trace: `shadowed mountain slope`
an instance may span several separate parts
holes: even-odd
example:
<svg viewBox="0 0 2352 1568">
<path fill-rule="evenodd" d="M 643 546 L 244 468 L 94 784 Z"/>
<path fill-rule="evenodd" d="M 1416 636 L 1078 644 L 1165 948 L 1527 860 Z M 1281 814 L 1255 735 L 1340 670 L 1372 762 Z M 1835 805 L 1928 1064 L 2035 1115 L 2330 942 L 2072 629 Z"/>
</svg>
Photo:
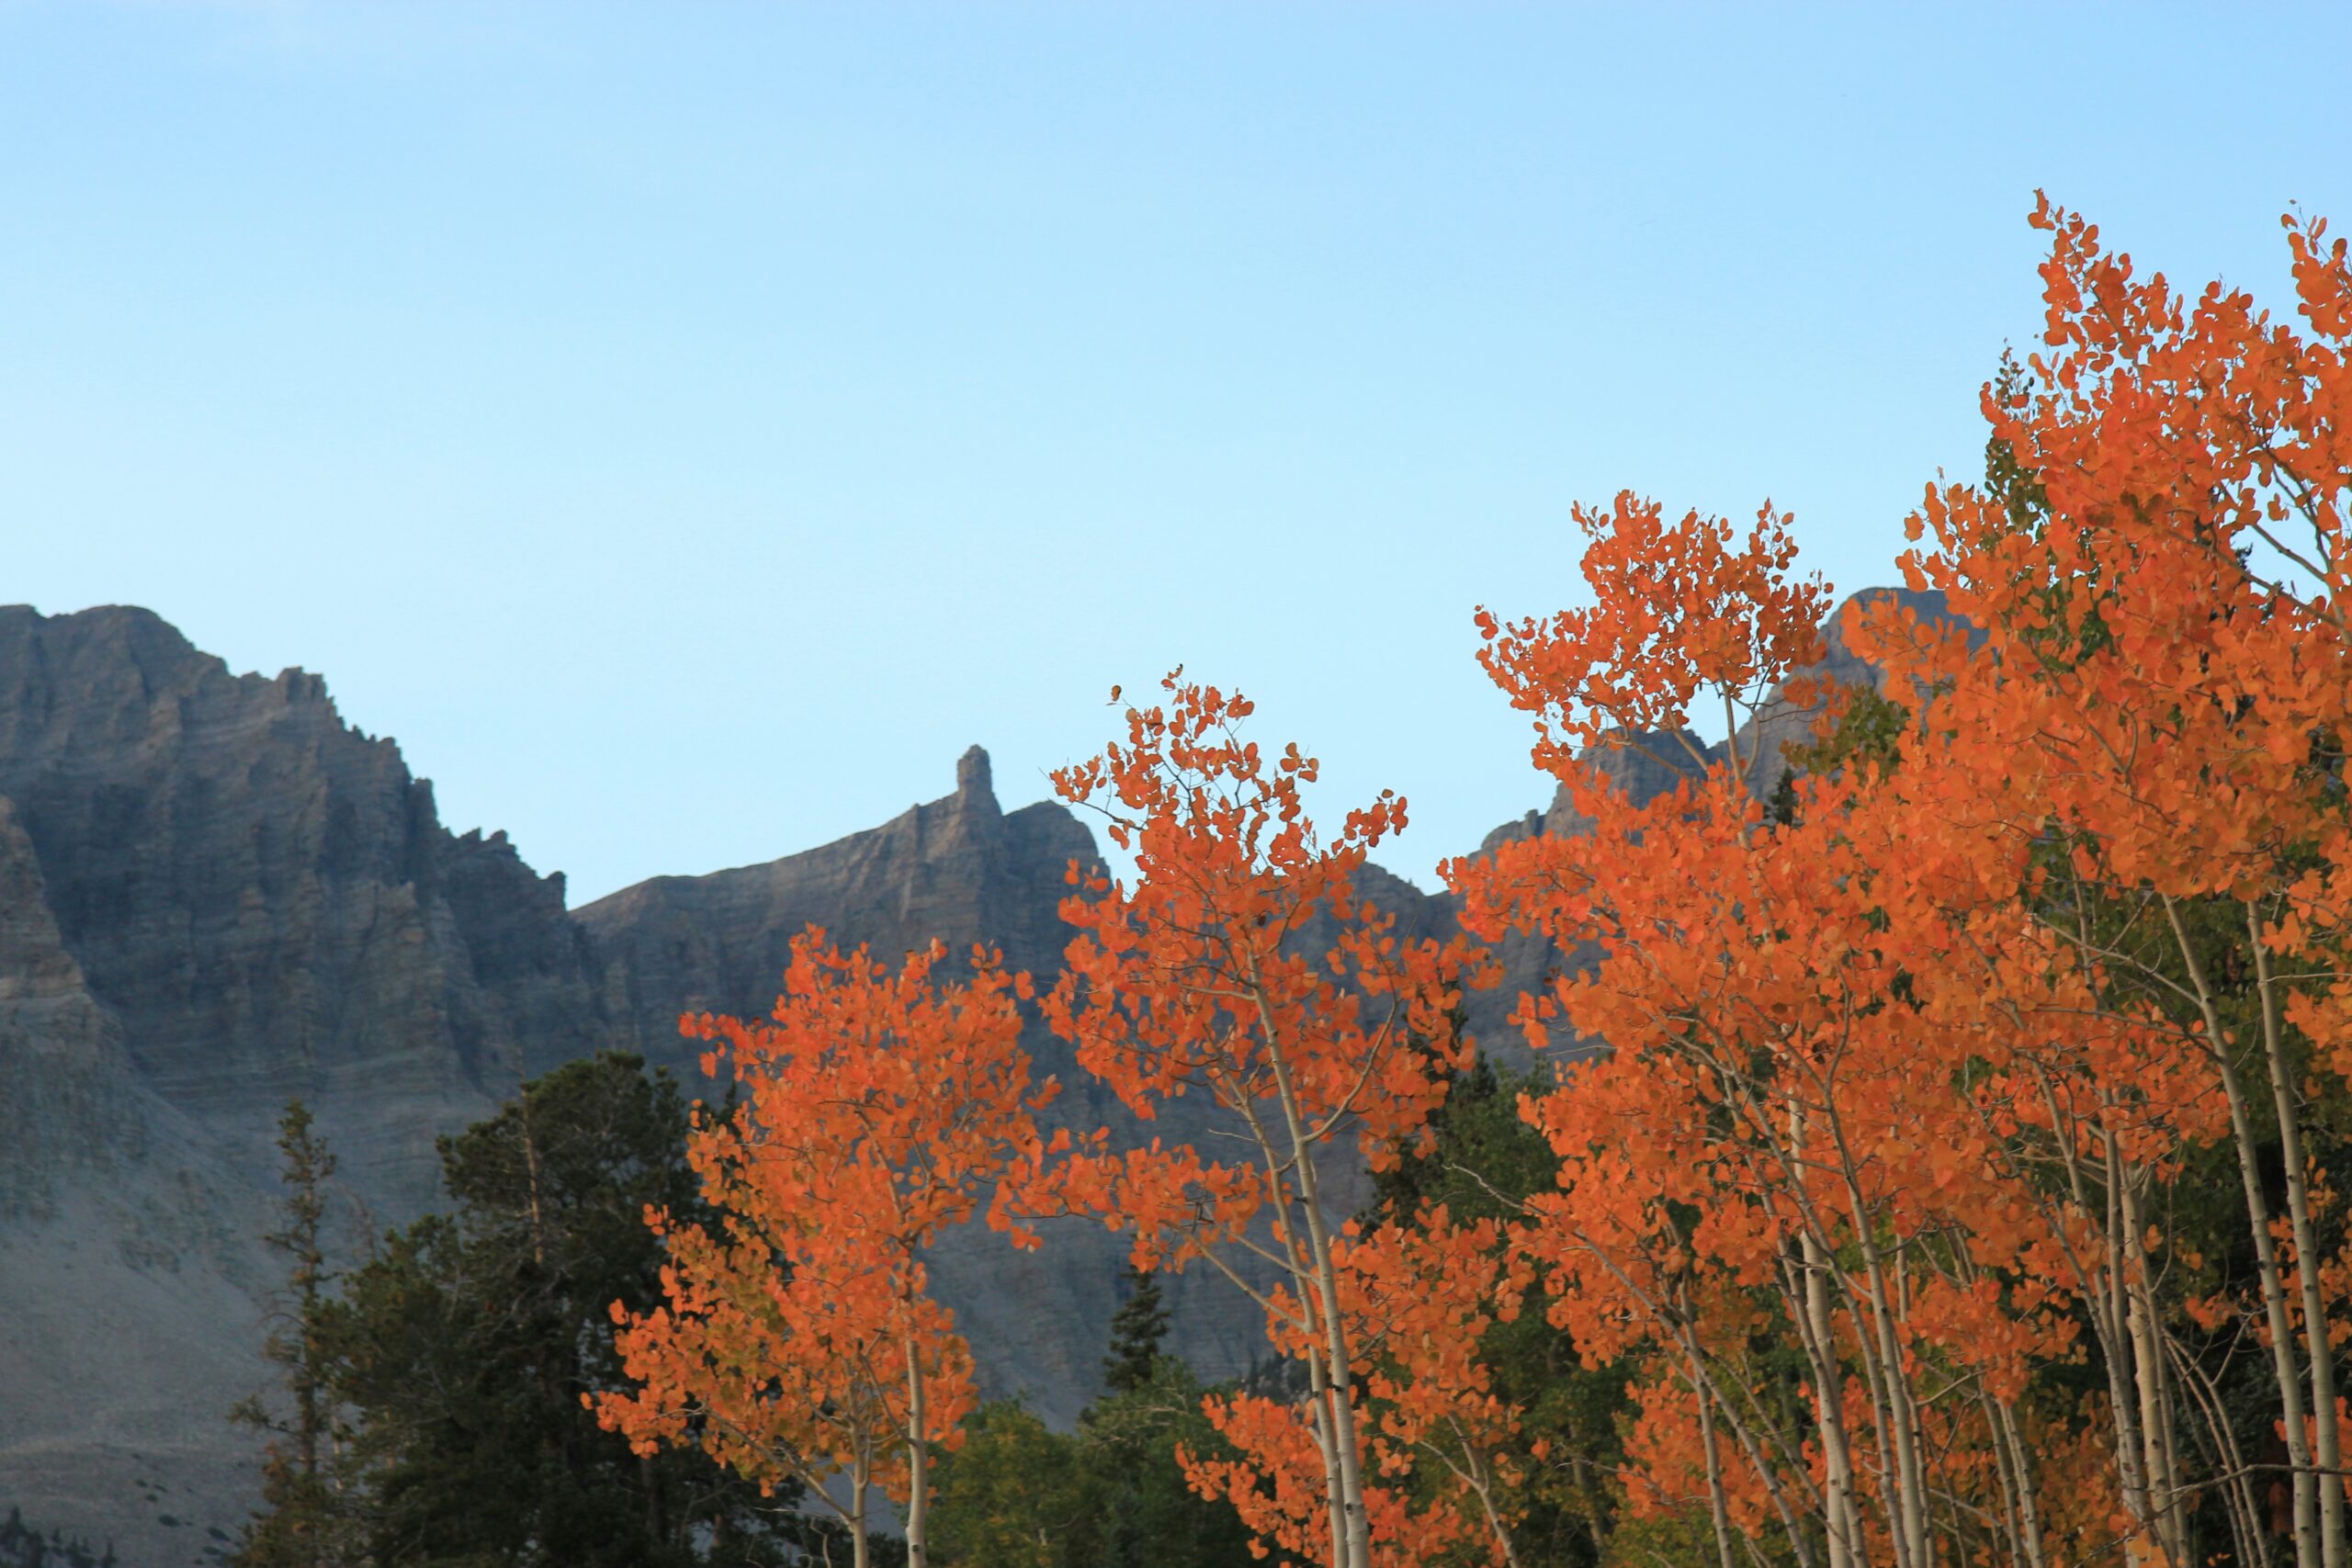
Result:
<svg viewBox="0 0 2352 1568">
<path fill-rule="evenodd" d="M 113 606 L 51 618 L 22 606 L 0 609 L 0 1105 L 12 1132 L 0 1158 L 0 1497 L 50 1526 L 120 1546 L 131 1564 L 193 1562 L 237 1526 L 253 1488 L 248 1444 L 223 1421 L 229 1405 L 263 1383 L 257 1351 L 277 1270 L 259 1240 L 272 1217 L 275 1118 L 289 1096 L 311 1101 L 372 1223 L 410 1218 L 435 1200 L 434 1137 L 485 1114 L 517 1077 L 614 1039 L 592 987 L 589 949 L 564 910 L 561 879 L 536 876 L 501 836 L 450 835 L 390 742 L 345 726 L 315 675 L 233 676 L 150 611 Z"/>
<path fill-rule="evenodd" d="M 228 1406 L 268 1381 L 257 1353 L 280 1269 L 260 1243 L 276 1194 L 275 1121 L 288 1097 L 305 1098 L 339 1156 L 351 1209 L 345 1242 L 435 1202 L 435 1136 L 488 1114 L 523 1076 L 615 1043 L 673 1066 L 691 1094 L 705 1084 L 675 1027 L 683 1010 L 767 1011 L 793 935 L 811 923 L 890 955 L 937 936 L 957 950 L 986 942 L 1046 983 L 1058 969 L 1067 865 L 1096 855 L 1091 833 L 1057 803 L 1001 811 L 978 747 L 957 763 L 955 791 L 865 832 L 759 866 L 651 880 L 567 913 L 561 877 L 532 872 L 501 833 L 452 835 L 393 744 L 346 725 L 316 675 L 233 675 L 149 611 L 111 607 L 57 616 L 0 607 L 0 1507 L 120 1549 L 128 1568 L 173 1568 L 207 1560 L 233 1533 L 254 1493 L 250 1444 L 224 1422 Z M 1102 1228 L 1070 1222 L 1031 1255 L 975 1226 L 942 1244 L 933 1274 L 998 1390 L 1023 1389 L 1047 1416 L 1066 1419 L 1094 1393 L 1122 1246 Z M 1212 1377 L 1244 1367 L 1265 1345 L 1256 1312 L 1204 1272 L 1175 1283 L 1176 1348 Z M 1574 959 L 1538 937 L 1502 942 L 1508 984 L 1471 999 L 1471 1025 L 1491 1050 L 1524 1059 L 1505 1018 L 1516 995 Z M 1064 1083 L 1054 1123 L 1140 1131 L 1051 1036 L 1032 1032 L 1038 1071 Z M 1410 935 L 1450 935 L 1454 907 L 1374 867 L 1363 890 Z M 1638 796 L 1672 787 L 1676 772 L 1622 750 L 1600 761 Z M 1579 830 L 1559 799 L 1487 838 Z M 1200 1109 L 1180 1100 L 1150 1131 L 1175 1140 L 1198 1132 Z M 1336 1207 L 1352 1209 L 1363 1195 L 1352 1168 L 1330 1173 Z M 1826 674 L 1873 678 L 1834 639 Z"/>
</svg>

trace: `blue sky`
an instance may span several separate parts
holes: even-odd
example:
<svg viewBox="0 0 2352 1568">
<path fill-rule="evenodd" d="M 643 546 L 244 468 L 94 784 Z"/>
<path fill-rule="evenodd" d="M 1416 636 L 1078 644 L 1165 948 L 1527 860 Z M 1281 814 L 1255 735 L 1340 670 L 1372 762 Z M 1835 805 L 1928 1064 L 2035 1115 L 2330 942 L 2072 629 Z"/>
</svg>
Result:
<svg viewBox="0 0 2352 1568">
<path fill-rule="evenodd" d="M 1975 387 L 2038 327 L 2031 191 L 2045 186 L 2149 265 L 2289 299 L 2278 215 L 2290 201 L 2352 224 L 2352 6 L 1690 8 L 1449 6 L 686 6 L 0 3 L 0 602 L 149 604 L 236 669 L 322 671 L 349 720 L 397 738 L 454 827 L 503 827 L 581 902 L 646 875 L 760 861 L 824 841 L 948 790 L 961 749 L 987 744 L 1008 807 L 1110 733 L 1109 685 L 1142 688 L 1174 663 L 1259 696 L 1262 739 L 1299 739 L 1326 760 L 1328 813 L 1389 784 L 1412 798 L 1415 827 L 1384 860 L 1413 877 L 1550 794 L 1525 761 L 1526 734 L 1473 663 L 1472 607 L 1545 612 L 1577 592 L 1569 503 L 1626 488 L 1743 516 L 1766 497 L 1795 510 L 1809 559 L 1843 589 L 1887 580 L 1904 514 L 1934 473 L 1981 463 Z"/>
</svg>

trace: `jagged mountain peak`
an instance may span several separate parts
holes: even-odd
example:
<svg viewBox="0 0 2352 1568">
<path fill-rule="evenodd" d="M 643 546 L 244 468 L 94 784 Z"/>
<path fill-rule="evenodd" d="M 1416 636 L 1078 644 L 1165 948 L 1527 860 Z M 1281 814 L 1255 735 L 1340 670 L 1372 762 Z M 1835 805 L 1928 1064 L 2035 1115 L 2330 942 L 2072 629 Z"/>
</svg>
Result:
<svg viewBox="0 0 2352 1568">
<path fill-rule="evenodd" d="M 1007 963 L 1045 975 L 1057 968 L 1064 933 L 1056 914 L 1069 861 L 1093 862 L 1098 855 L 1091 832 L 1058 802 L 1040 802 L 1006 813 L 997 805 L 987 751 L 974 745 L 956 761 L 954 794 L 917 805 L 878 827 L 768 862 L 695 875 L 662 875 L 617 891 L 573 912 L 609 969 L 609 994 L 626 997 L 643 1049 L 659 1060 L 678 1055 L 674 1023 L 680 1010 L 763 1013 L 772 1003 L 792 938 L 813 923 L 844 944 L 865 942 L 887 955 L 908 951 L 937 937 L 957 952 L 982 942 L 1003 949 Z"/>
<path fill-rule="evenodd" d="M 998 809 L 992 785 L 991 765 L 989 754 L 983 747 L 974 743 L 957 760 L 956 773 L 956 798 L 969 806 L 981 807 L 991 813 Z"/>
<path fill-rule="evenodd" d="M 955 761 L 953 790 L 870 829 L 756 865 L 652 879 L 568 913 L 560 876 L 536 874 L 503 831 L 450 834 L 394 744 L 345 724 L 317 674 L 234 675 L 151 610 L 107 605 L 53 617 L 23 605 L 0 608 L 0 1091 L 44 1127 L 0 1165 L 0 1495 L 92 1539 L 111 1537 L 161 1568 L 179 1540 L 137 1503 L 139 1480 L 164 1474 L 187 1496 L 178 1517 L 236 1525 L 254 1481 L 220 1412 L 266 1380 L 257 1355 L 274 1264 L 258 1247 L 275 1179 L 269 1140 L 286 1098 L 304 1096 L 379 1223 L 404 1219 L 435 1201 L 432 1138 L 490 1112 L 519 1078 L 610 1043 L 630 1043 L 700 1082 L 675 1026 L 682 1010 L 762 1014 L 773 1004 L 791 938 L 810 923 L 888 955 L 940 937 L 958 950 L 984 942 L 1043 980 L 1059 971 L 1066 867 L 1100 856 L 1090 829 L 1057 801 L 1001 808 L 987 751 L 975 745 Z M 1047 1414 L 1069 1416 L 1091 1394 L 1117 1272 L 1116 1240 L 1090 1226 L 1041 1254 L 1016 1255 L 985 1234 L 949 1238 L 934 1274 L 1001 1390 L 1023 1389 Z M 1237 1370 L 1262 1347 L 1262 1325 L 1241 1297 L 1189 1276 L 1175 1288 L 1180 1348 L 1211 1376 Z M 1470 998 L 1474 1032 L 1512 1052 L 1509 996 L 1580 961 L 1535 936 L 1503 942 L 1508 986 Z M 1119 1109 L 1042 1029 L 1030 1039 L 1039 1069 L 1066 1086 L 1054 1112 L 1076 1124 L 1117 1123 Z M 1371 869 L 1366 891 L 1410 936 L 1448 934 L 1453 903 Z M 1630 790 L 1671 783 L 1670 773 L 1631 752 L 1614 761 Z M 1488 838 L 1575 830 L 1556 804 Z M 1864 673 L 1834 626 L 1827 674 Z M 1187 1136 L 1182 1107 L 1160 1129 Z"/>
</svg>

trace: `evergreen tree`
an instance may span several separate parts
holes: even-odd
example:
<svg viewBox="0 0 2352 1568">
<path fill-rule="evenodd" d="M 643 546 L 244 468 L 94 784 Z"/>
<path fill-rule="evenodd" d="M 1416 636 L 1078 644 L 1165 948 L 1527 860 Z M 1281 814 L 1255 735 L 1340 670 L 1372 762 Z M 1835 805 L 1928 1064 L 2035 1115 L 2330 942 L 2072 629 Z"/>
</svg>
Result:
<svg viewBox="0 0 2352 1568">
<path fill-rule="evenodd" d="M 1255 1560 L 1252 1543 L 1234 1507 L 1223 1498 L 1204 1498 L 1193 1490 L 1175 1457 L 1179 1447 L 1202 1459 L 1229 1458 L 1233 1451 L 1209 1422 L 1202 1407 L 1209 1390 L 1178 1358 L 1158 1357 L 1147 1382 L 1095 1403 L 1080 1415 L 1077 1438 L 1093 1515 L 1092 1554 L 1073 1552 L 1062 1560 L 1070 1568 L 1221 1568 Z"/>
<path fill-rule="evenodd" d="M 1523 1411 L 1518 1459 L 1527 1481 L 1527 1513 L 1513 1534 L 1520 1568 L 1589 1568 L 1609 1560 L 1622 1500 L 1613 1479 L 1623 1460 L 1627 1370 L 1620 1364 L 1588 1369 L 1568 1335 L 1547 1322 L 1545 1295 L 1532 1290 L 1515 1320 L 1491 1325 L 1479 1348 L 1498 1395 Z M 1434 1140 L 1425 1151 L 1404 1151 L 1395 1165 L 1373 1177 L 1374 1201 L 1361 1218 L 1363 1224 L 1414 1224 L 1424 1204 L 1443 1203 L 1457 1222 L 1518 1215 L 1526 1198 L 1554 1190 L 1559 1162 L 1542 1134 L 1519 1115 L 1521 1099 L 1547 1089 L 1552 1072 L 1542 1063 L 1525 1073 L 1498 1068 L 1483 1052 L 1469 1069 L 1454 1077 L 1444 1103 L 1430 1120 Z"/>
<path fill-rule="evenodd" d="M 5 1519 L 0 1519 L 0 1568 L 117 1568 L 118 1560 L 110 1542 L 101 1551 L 79 1538 L 68 1539 L 60 1531 L 52 1530 L 46 1536 L 24 1521 L 19 1506 L 11 1505 Z"/>
<path fill-rule="evenodd" d="M 1121 1279 L 1125 1299 L 1112 1319 L 1110 1345 L 1103 1361 L 1104 1383 L 1114 1393 L 1130 1393 L 1150 1383 L 1169 1326 L 1169 1314 L 1154 1272 L 1138 1269 L 1131 1262 L 1123 1268 Z"/>
<path fill-rule="evenodd" d="M 265 1357 L 279 1367 L 289 1410 L 279 1412 L 256 1396 L 233 1409 L 231 1418 L 270 1434 L 263 1462 L 263 1509 L 246 1527 L 232 1562 L 235 1568 L 326 1568 L 357 1560 L 341 1466 L 342 1444 L 330 1382 L 332 1370 L 323 1333 L 334 1276 L 328 1268 L 323 1236 L 328 1190 L 336 1165 L 307 1107 L 299 1099 L 289 1102 L 280 1120 L 281 1223 L 264 1240 L 288 1260 L 287 1303 L 266 1341 Z"/>
<path fill-rule="evenodd" d="M 766 1498 L 688 1449 L 639 1459 L 621 1437 L 602 1430 L 582 1397 L 621 1385 L 611 1310 L 616 1300 L 643 1310 L 661 1302 L 662 1242 L 644 1222 L 648 1208 L 696 1216 L 700 1188 L 684 1156 L 689 1112 L 667 1074 L 648 1074 L 638 1056 L 610 1053 L 570 1064 L 527 1084 L 501 1113 L 439 1145 L 450 1209 L 390 1234 L 379 1258 L 353 1274 L 326 1316 L 334 1355 L 334 1393 L 356 1412 L 356 1446 L 367 1467 L 368 1542 L 378 1564 L 478 1568 L 746 1568 L 786 1562 L 791 1496 Z"/>
<path fill-rule="evenodd" d="M 1129 1268 L 1122 1271 L 1127 1296 L 1114 1318 L 1103 1369 L 1112 1392 L 1082 1411 L 1075 1432 L 1055 1432 L 1017 1400 L 987 1404 L 967 1424 L 963 1446 L 941 1460 L 933 1518 L 934 1562 L 945 1568 L 1225 1568 L 1252 1559 L 1251 1539 L 1226 1500 L 1202 1497 L 1192 1489 L 1175 1455 L 1180 1447 L 1201 1458 L 1228 1457 L 1232 1451 L 1202 1411 L 1206 1390 L 1181 1360 L 1161 1352 L 1170 1317 L 1154 1275 Z"/>
<path fill-rule="evenodd" d="M 1193 1493 L 1175 1456 L 1179 1446 L 1203 1458 L 1231 1453 L 1202 1411 L 1204 1389 L 1180 1359 L 1156 1357 L 1148 1381 L 1090 1404 L 1072 1432 L 1056 1432 L 1016 1400 L 987 1404 L 967 1422 L 962 1448 L 942 1458 L 933 1518 L 933 1560 L 943 1568 L 1228 1568 L 1252 1560 L 1250 1536 L 1230 1503 Z"/>
</svg>

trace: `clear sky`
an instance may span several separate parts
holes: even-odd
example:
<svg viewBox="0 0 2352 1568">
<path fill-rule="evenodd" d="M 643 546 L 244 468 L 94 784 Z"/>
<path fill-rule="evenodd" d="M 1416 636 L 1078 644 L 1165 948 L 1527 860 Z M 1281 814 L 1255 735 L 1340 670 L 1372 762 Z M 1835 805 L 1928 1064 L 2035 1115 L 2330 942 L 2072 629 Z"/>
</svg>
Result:
<svg viewBox="0 0 2352 1568">
<path fill-rule="evenodd" d="M 1903 515 L 1932 475 L 1981 465 L 1975 392 L 2004 345 L 2038 331 L 2034 187 L 2087 212 L 2144 265 L 2290 299 L 2278 214 L 2291 202 L 2352 225 L 2352 7 L 1947 6 L 841 6 L 0 3 L 0 602 L 148 604 L 236 669 L 322 671 L 350 721 L 399 740 L 454 827 L 502 827 L 581 902 L 647 875 L 740 864 L 812 846 L 948 791 L 963 747 L 987 744 L 1008 807 L 1110 733 L 1109 684 L 1143 688 L 1174 663 L 1260 697 L 1262 739 L 1299 739 L 1326 760 L 1328 813 L 1388 784 L 1412 798 L 1416 825 L 1385 861 L 1413 877 L 1550 794 L 1525 761 L 1525 733 L 1473 663 L 1472 607 L 1544 612 L 1577 592 L 1568 503 L 1627 488 L 1744 516 L 1767 496 L 1795 510 L 1810 558 L 1843 590 L 1889 579 Z"/>
</svg>

